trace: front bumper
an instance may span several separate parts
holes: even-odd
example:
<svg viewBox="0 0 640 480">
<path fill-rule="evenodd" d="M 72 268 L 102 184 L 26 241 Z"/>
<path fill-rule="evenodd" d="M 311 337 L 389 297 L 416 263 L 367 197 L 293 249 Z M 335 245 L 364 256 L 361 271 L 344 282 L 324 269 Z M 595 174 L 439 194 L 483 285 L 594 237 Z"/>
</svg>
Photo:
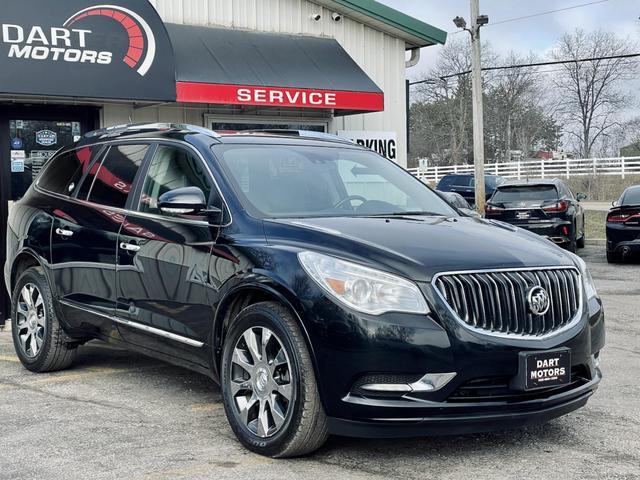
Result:
<svg viewBox="0 0 640 480">
<path fill-rule="evenodd" d="M 589 397 L 596 391 L 602 376 L 600 370 L 596 368 L 594 376 L 591 380 L 578 388 L 545 398 L 516 403 L 469 403 L 456 410 L 441 405 L 435 408 L 432 416 L 400 419 L 396 418 L 374 418 L 356 421 L 332 417 L 329 418 L 329 432 L 335 435 L 369 438 L 383 438 L 433 436 L 475 433 L 509 429 L 543 423 L 571 412 L 585 405 Z"/>
<path fill-rule="evenodd" d="M 428 287 L 423 292 L 437 317 L 392 313 L 377 317 L 356 314 L 346 311 L 329 301 L 318 302 L 306 315 L 306 325 L 314 354 L 318 381 L 325 411 L 330 418 L 330 432 L 340 435 L 378 437 L 430 435 L 484 431 L 544 422 L 583 406 L 596 389 L 601 376 L 594 363 L 594 356 L 604 347 L 604 316 L 600 301 L 596 298 L 584 302 L 581 319 L 571 328 L 549 338 L 535 339 L 500 338 L 477 334 L 464 328 L 446 311 Z M 570 348 L 572 371 L 581 372 L 569 386 L 530 393 L 510 390 L 511 380 L 518 376 L 518 357 L 521 352 L 553 349 Z M 455 377 L 440 389 L 399 395 L 373 394 L 358 388 L 366 378 L 365 384 L 397 382 L 411 384 L 427 373 L 439 373 L 456 372 Z M 470 383 L 495 379 L 504 381 L 503 392 L 483 399 L 474 394 L 466 397 L 462 394 Z"/>
</svg>

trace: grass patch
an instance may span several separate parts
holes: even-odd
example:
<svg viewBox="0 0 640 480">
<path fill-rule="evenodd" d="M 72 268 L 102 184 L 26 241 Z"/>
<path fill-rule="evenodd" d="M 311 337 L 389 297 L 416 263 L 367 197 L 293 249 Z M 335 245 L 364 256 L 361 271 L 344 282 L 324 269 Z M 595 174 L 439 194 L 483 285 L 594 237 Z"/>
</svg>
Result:
<svg viewBox="0 0 640 480">
<path fill-rule="evenodd" d="M 605 227 L 607 212 L 605 211 L 585 211 L 585 227 L 586 237 L 588 240 L 601 239 L 606 239 L 605 231 Z"/>
</svg>

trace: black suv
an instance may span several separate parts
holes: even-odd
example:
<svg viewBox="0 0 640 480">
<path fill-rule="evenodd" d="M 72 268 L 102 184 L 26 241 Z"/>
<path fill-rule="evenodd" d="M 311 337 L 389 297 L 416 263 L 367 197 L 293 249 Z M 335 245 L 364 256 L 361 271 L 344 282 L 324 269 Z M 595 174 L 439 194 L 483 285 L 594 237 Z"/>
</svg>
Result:
<svg viewBox="0 0 640 480">
<path fill-rule="evenodd" d="M 617 201 L 613 202 L 612 207 L 608 212 L 606 221 L 607 255 L 607 259 L 609 263 L 616 263 L 625 261 L 635 254 L 640 253 L 640 185 L 636 185 L 627 188 Z"/>
<path fill-rule="evenodd" d="M 601 303 L 584 262 L 535 235 L 497 222 L 462 216 L 404 169 L 372 152 L 340 138 L 302 132 L 250 132 L 222 135 L 201 128 L 181 125 L 149 125 L 98 130 L 58 153 L 10 214 L 5 278 L 12 293 L 12 334 L 18 356 L 26 368 L 39 373 L 69 367 L 80 344 L 92 339 L 103 339 L 202 372 L 220 383 L 226 413 L 233 431 L 246 447 L 262 454 L 281 457 L 304 454 L 318 448 L 330 434 L 370 437 L 410 436 L 484 431 L 547 421 L 583 406 L 600 383 L 599 353 L 604 344 L 604 318 Z"/>
<path fill-rule="evenodd" d="M 586 242 L 584 211 L 579 202 L 587 197 L 583 194 L 578 193 L 575 197 L 571 191 L 561 180 L 555 179 L 547 180 L 518 180 L 508 181 L 499 186 L 485 206 L 485 214 L 487 218 L 503 221 L 541 235 L 574 253 L 577 248 L 583 248 Z"/>
<path fill-rule="evenodd" d="M 443 192 L 452 192 L 460 194 L 471 206 L 475 206 L 475 178 L 473 174 L 450 174 L 444 176 L 438 183 L 436 190 Z M 485 174 L 485 189 L 486 199 L 489 199 L 497 186 L 504 182 L 504 177 L 495 175 Z"/>
</svg>

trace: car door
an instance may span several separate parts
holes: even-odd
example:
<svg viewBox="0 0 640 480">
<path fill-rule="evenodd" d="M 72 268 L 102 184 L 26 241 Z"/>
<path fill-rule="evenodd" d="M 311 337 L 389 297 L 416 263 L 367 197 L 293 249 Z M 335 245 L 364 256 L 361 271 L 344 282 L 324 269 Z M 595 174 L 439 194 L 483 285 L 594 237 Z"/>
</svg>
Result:
<svg viewBox="0 0 640 480">
<path fill-rule="evenodd" d="M 570 203 L 573 208 L 574 213 L 575 217 L 576 233 L 576 238 L 581 238 L 584 234 L 584 211 L 582 206 L 575 196 L 570 188 L 563 184 L 562 190 L 567 199 Z"/>
<path fill-rule="evenodd" d="M 202 364 L 208 361 L 202 346 L 206 343 L 215 310 L 208 297 L 209 285 L 208 271 L 211 253 L 219 228 L 212 225 L 203 217 L 164 213 L 158 207 L 158 198 L 164 193 L 177 188 L 189 186 L 199 187 L 212 204 L 221 204 L 218 193 L 207 169 L 195 151 L 184 144 L 159 144 L 149 163 L 145 176 L 141 181 L 140 195 L 136 206 L 126 216 L 118 240 L 117 291 L 117 321 L 122 337 L 130 343 Z"/>
<path fill-rule="evenodd" d="M 75 153 L 81 160 L 83 175 L 78 186 L 74 180 L 66 187 L 69 193 L 73 192 L 72 197 L 59 202 L 53 210 L 53 223 L 51 241 L 51 269 L 56 294 L 60 301 L 61 307 L 70 326 L 84 329 L 97 333 L 109 334 L 112 327 L 110 317 L 115 311 L 115 271 L 117 236 L 124 218 L 123 211 L 137 172 L 150 145 L 142 144 L 128 145 L 115 145 L 102 149 L 99 158 L 91 159 L 92 149 L 80 149 Z"/>
</svg>

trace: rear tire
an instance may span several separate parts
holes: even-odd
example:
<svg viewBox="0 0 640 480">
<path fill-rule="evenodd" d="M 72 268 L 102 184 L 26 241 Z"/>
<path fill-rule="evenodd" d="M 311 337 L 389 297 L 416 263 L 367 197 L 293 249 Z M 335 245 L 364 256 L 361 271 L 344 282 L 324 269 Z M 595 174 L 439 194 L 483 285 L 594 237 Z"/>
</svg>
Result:
<svg viewBox="0 0 640 480">
<path fill-rule="evenodd" d="M 585 248 L 586 242 L 586 234 L 584 231 L 582 235 L 576 242 L 577 248 L 581 248 L 579 249 Z"/>
<path fill-rule="evenodd" d="M 275 302 L 262 302 L 248 307 L 241 311 L 234 320 L 225 339 L 222 356 L 221 381 L 224 406 L 229 423 L 240 442 L 251 451 L 267 456 L 281 458 L 299 456 L 312 452 L 321 446 L 328 437 L 327 419 L 319 395 L 312 361 L 302 333 L 296 320 L 287 308 Z"/>
<path fill-rule="evenodd" d="M 48 282 L 41 267 L 31 267 L 23 272 L 17 282 L 12 295 L 12 309 L 11 316 L 13 341 L 16 352 L 22 364 L 29 370 L 35 372 L 47 372 L 61 370 L 70 366 L 77 354 L 77 347 L 69 345 L 65 340 L 66 336 L 57 317 L 54 306 L 52 293 Z"/>
<path fill-rule="evenodd" d="M 566 248 L 569 252 L 574 253 L 576 253 L 577 247 L 577 241 L 574 234 L 574 237 L 573 235 L 568 243 L 567 242 Z"/>
</svg>

